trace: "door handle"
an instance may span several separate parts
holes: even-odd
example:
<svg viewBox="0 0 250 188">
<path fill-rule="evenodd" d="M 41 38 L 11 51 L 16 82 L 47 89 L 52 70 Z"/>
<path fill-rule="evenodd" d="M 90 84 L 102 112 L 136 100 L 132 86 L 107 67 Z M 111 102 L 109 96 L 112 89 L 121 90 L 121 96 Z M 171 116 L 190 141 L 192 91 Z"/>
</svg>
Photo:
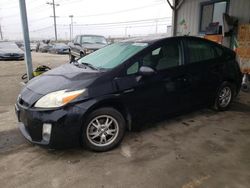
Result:
<svg viewBox="0 0 250 188">
<path fill-rule="evenodd" d="M 186 77 L 181 77 L 177 78 L 177 81 L 181 81 L 186 82 L 188 81 L 188 78 Z"/>
<path fill-rule="evenodd" d="M 123 93 L 129 93 L 134 92 L 135 89 L 133 88 L 125 90 L 124 89 Z"/>
</svg>

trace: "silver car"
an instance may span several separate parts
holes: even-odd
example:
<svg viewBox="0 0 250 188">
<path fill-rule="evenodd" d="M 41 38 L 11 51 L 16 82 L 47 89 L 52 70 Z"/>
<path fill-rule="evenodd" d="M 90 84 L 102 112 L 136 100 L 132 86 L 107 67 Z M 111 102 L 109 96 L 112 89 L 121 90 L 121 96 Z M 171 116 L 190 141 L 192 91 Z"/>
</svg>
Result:
<svg viewBox="0 0 250 188">
<path fill-rule="evenodd" d="M 18 47 L 16 44 L 17 43 L 11 42 L 0 42 L 0 60 L 24 60 L 24 52 L 19 48 Z"/>
</svg>

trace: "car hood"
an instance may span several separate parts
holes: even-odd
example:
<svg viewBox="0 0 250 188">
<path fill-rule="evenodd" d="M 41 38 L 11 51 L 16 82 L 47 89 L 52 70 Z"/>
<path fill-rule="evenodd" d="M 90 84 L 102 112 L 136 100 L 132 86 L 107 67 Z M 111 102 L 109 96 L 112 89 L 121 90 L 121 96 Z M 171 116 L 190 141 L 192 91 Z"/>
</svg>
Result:
<svg viewBox="0 0 250 188">
<path fill-rule="evenodd" d="M 28 83 L 23 89 L 20 95 L 23 100 L 30 104 L 32 104 L 38 100 L 38 99 L 47 94 L 52 92 L 66 89 L 71 90 L 73 90 L 82 89 L 87 87 L 97 79 L 102 73 L 102 72 L 97 71 L 87 68 L 80 68 L 75 66 L 75 65 L 70 64 L 66 64 L 51 70 L 45 73 L 40 76 L 34 78 L 28 82 Z"/>
<path fill-rule="evenodd" d="M 99 49 L 104 47 L 105 46 L 107 45 L 105 44 L 84 44 L 86 43 L 82 44 L 83 49 L 84 48 L 91 49 Z"/>
<path fill-rule="evenodd" d="M 0 54 L 10 53 L 14 53 L 23 54 L 24 53 L 21 49 L 17 48 L 16 49 L 14 48 L 0 48 Z"/>
</svg>

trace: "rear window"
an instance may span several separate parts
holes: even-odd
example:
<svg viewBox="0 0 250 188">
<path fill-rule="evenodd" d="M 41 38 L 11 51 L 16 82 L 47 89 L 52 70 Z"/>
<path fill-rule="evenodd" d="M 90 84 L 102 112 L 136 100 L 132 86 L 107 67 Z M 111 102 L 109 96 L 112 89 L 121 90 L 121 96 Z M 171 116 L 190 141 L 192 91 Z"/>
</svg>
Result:
<svg viewBox="0 0 250 188">
<path fill-rule="evenodd" d="M 204 41 L 196 40 L 188 40 L 187 43 L 188 53 L 189 59 L 189 63 L 196 63 L 205 61 L 210 60 L 211 60 L 218 57 L 220 53 L 221 54 L 222 54 L 222 50 L 220 50 L 217 46 L 216 48 L 218 48 L 216 51 L 215 49 L 215 46 L 211 44 Z M 218 50 L 218 53 L 217 51 Z"/>
</svg>

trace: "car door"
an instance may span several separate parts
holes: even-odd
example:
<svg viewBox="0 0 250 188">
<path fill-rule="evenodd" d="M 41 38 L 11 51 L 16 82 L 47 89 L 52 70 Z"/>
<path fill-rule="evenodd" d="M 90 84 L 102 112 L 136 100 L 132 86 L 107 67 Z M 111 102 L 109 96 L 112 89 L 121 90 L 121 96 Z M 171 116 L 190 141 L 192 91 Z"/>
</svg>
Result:
<svg viewBox="0 0 250 188">
<path fill-rule="evenodd" d="M 172 40 L 165 40 L 147 51 L 141 56 L 131 59 L 125 68 L 124 75 L 116 79 L 116 83 L 122 96 L 122 102 L 127 105 L 133 117 L 145 119 L 157 117 L 168 113 L 175 112 L 181 109 L 183 104 L 181 94 L 186 89 L 185 82 L 185 72 L 183 64 L 183 52 L 181 43 L 177 38 Z M 155 74 L 148 76 L 142 76 L 139 71 L 142 66 L 150 67 L 155 70 Z"/>
<path fill-rule="evenodd" d="M 217 46 L 210 42 L 205 40 L 191 37 L 192 38 L 185 38 L 185 48 L 186 56 L 187 60 L 185 65 L 188 76 L 189 74 L 190 86 L 190 96 L 189 94 L 190 99 L 189 101 L 191 106 L 206 104 L 212 98 L 215 91 L 218 87 L 220 80 L 221 76 L 220 75 L 222 71 L 223 65 L 224 64 L 220 63 L 221 59 L 219 55 L 218 56 Z"/>
</svg>

